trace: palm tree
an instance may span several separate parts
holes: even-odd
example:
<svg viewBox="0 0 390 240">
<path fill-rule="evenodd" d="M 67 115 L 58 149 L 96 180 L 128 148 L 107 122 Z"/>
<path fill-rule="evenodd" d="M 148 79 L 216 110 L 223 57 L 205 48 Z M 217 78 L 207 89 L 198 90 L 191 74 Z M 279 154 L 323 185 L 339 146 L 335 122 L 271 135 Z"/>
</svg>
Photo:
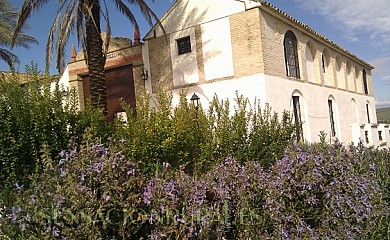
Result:
<svg viewBox="0 0 390 240">
<path fill-rule="evenodd" d="M 7 48 L 11 46 L 16 25 L 17 13 L 10 5 L 7 0 L 0 0 L 0 59 L 5 61 L 11 68 L 14 62 L 18 62 L 18 57 L 9 50 Z M 15 35 L 14 45 L 23 47 L 28 48 L 30 43 L 38 43 L 32 36 L 27 35 L 21 32 L 16 36 Z"/>
<path fill-rule="evenodd" d="M 65 66 L 64 55 L 65 47 L 68 41 L 71 31 L 75 31 L 80 45 L 82 45 L 87 66 L 89 71 L 90 83 L 90 90 L 91 102 L 93 106 L 103 109 L 107 114 L 107 103 L 106 86 L 104 72 L 104 68 L 106 57 L 106 50 L 108 50 L 110 35 L 110 25 L 108 8 L 105 0 L 101 1 L 97 0 L 57 0 L 60 5 L 49 33 L 46 49 L 46 67 L 50 65 L 53 51 L 53 45 L 54 35 L 57 34 L 56 39 L 56 67 L 60 73 Z M 129 5 L 133 5 L 138 6 L 141 12 L 149 24 L 152 25 L 154 20 L 161 25 L 158 18 L 143 0 L 112 0 L 118 10 L 134 25 L 136 30 L 140 31 L 135 17 L 129 7 Z M 50 0 L 24 0 L 22 7 L 19 11 L 17 24 L 15 34 L 19 32 L 33 12 L 38 10 Z M 103 47 L 103 41 L 101 37 L 101 18 L 105 20 L 107 37 Z"/>
</svg>

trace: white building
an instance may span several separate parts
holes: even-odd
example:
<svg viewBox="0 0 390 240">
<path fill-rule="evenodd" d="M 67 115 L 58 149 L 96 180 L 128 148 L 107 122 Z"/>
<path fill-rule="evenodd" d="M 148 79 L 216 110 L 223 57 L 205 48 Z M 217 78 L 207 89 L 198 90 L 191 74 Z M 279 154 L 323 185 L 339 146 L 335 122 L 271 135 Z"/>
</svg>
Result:
<svg viewBox="0 0 390 240">
<path fill-rule="evenodd" d="M 389 125 L 377 124 L 371 74 L 373 66 L 344 49 L 309 27 L 268 3 L 260 1 L 242 0 L 177 0 L 160 20 L 166 33 L 158 26 L 153 27 L 145 37 L 143 44 L 128 45 L 129 53 L 123 54 L 123 48 L 111 49 L 111 53 L 116 55 L 115 59 L 108 60 L 107 65 L 110 69 L 127 66 L 132 69 L 131 81 L 136 94 L 142 94 L 145 90 L 152 94 L 161 91 L 172 91 L 177 100 L 183 89 L 188 91 L 188 98 L 195 92 L 200 98 L 205 109 L 215 94 L 221 99 L 229 98 L 232 102 L 237 92 L 253 101 L 257 98 L 262 104 L 268 103 L 274 111 L 281 112 L 286 109 L 292 112 L 295 120 L 303 123 L 302 134 L 305 141 L 309 142 L 318 141 L 320 131 L 326 132 L 329 136 L 336 137 L 344 143 L 357 142 L 361 139 L 369 146 L 390 146 Z M 69 64 L 70 85 L 77 88 L 80 93 L 80 99 L 84 100 L 86 91 L 83 77 L 87 71 L 80 71 L 82 56 L 78 56 L 76 62 Z M 143 69 L 147 70 L 148 78 L 145 82 L 139 77 Z"/>
</svg>

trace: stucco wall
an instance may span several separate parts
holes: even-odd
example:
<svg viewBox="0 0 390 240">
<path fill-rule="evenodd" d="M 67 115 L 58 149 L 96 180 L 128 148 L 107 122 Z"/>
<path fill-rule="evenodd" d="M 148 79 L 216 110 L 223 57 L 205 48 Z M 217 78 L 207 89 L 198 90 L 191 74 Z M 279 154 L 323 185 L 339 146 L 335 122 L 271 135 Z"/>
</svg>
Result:
<svg viewBox="0 0 390 240">
<path fill-rule="evenodd" d="M 366 103 L 368 102 L 373 110 L 375 102 L 373 97 L 319 86 L 314 84 L 304 83 L 273 76 L 266 76 L 265 79 L 267 101 L 273 109 L 278 112 L 285 110 L 292 111 L 292 98 L 293 94 L 298 92 L 300 95 L 302 120 L 304 123 L 304 132 L 306 140 L 310 141 L 319 141 L 318 134 L 322 131 L 326 132 L 330 137 L 330 123 L 328 103 L 328 99 L 332 98 L 334 104 L 333 106 L 336 129 L 336 136 L 342 141 L 348 143 L 352 140 L 352 132 L 349 126 L 356 121 L 358 113 L 359 123 L 367 123 Z M 376 116 L 375 111 L 371 110 L 371 122 L 376 122 Z M 356 108 L 351 102 L 353 99 L 356 103 Z"/>
<path fill-rule="evenodd" d="M 165 33 L 169 34 L 175 32 L 179 29 L 185 29 L 197 25 L 225 17 L 245 10 L 245 4 L 243 1 L 209 0 L 199 0 L 195 1 L 189 0 L 178 0 L 173 6 L 163 17 L 160 21 L 164 27 Z M 156 26 L 151 31 L 145 38 L 156 37 L 163 36 L 163 32 L 160 27 Z"/>
<path fill-rule="evenodd" d="M 216 94 L 219 100 L 229 100 L 230 104 L 230 110 L 233 114 L 235 103 L 236 93 L 243 96 L 247 98 L 252 106 L 255 100 L 260 102 L 260 103 L 263 108 L 266 102 L 265 85 L 265 79 L 264 74 L 256 74 L 258 75 L 249 76 L 236 79 L 214 82 L 212 83 L 202 84 L 184 89 L 177 89 L 173 90 L 173 104 L 178 104 L 180 94 L 183 90 L 187 92 L 187 99 L 189 100 L 194 92 L 200 97 L 200 101 L 204 110 L 208 110 L 210 102 Z"/>
</svg>

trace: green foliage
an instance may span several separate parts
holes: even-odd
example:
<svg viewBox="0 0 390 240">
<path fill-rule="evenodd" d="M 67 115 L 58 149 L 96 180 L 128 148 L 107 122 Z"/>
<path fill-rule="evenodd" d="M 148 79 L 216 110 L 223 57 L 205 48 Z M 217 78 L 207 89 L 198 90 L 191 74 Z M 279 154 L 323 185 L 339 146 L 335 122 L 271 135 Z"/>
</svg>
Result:
<svg viewBox="0 0 390 240">
<path fill-rule="evenodd" d="M 57 154 L 59 150 L 67 146 L 67 142 L 69 138 L 66 133 L 67 119 L 68 113 L 64 111 L 61 104 L 62 98 L 58 88 L 51 94 L 50 78 L 44 75 L 41 79 L 36 72 L 31 72 L 29 81 L 21 88 L 20 81 L 16 73 L 9 79 L 2 78 L 0 85 L 1 90 L 0 107 L 0 116 L 2 120 L 0 124 L 0 157 L 1 165 L 0 182 L 9 181 L 20 181 L 27 175 L 39 171 L 40 162 L 39 158 L 41 149 L 44 144 L 50 144 L 50 154 L 53 156 Z"/>
<path fill-rule="evenodd" d="M 77 99 L 74 91 L 70 96 L 68 103 L 63 103 L 62 89 L 51 76 L 44 75 L 40 75 L 36 66 L 32 65 L 31 67 L 27 67 L 27 74 L 12 73 L 8 78 L 3 76 L 0 80 L 0 116 L 2 120 L 0 124 L 0 185 L 2 189 L 8 185 L 12 185 L 16 182 L 22 185 L 28 183 L 28 176 L 34 173 L 38 173 L 42 171 L 42 166 L 41 151 L 45 148 L 48 152 L 51 158 L 58 159 L 58 152 L 63 149 L 67 149 L 70 141 L 81 142 L 80 135 L 81 137 L 87 127 L 92 127 L 96 136 L 104 137 L 105 140 L 108 134 L 106 129 L 108 124 L 103 124 L 104 118 L 98 111 L 92 110 L 88 110 L 80 113 L 77 109 Z"/>
<path fill-rule="evenodd" d="M 136 115 L 131 108 L 127 106 L 127 115 L 128 121 L 126 125 L 117 127 L 116 135 L 124 139 L 127 145 L 127 156 L 146 166 L 144 167 L 154 173 L 155 166 L 165 162 L 176 168 L 184 167 L 187 173 L 195 174 L 203 172 L 221 161 L 227 156 L 233 157 L 239 161 L 255 160 L 261 162 L 266 168 L 283 154 L 284 149 L 292 141 L 295 130 L 295 126 L 292 122 L 290 115 L 285 111 L 280 118 L 276 113 L 272 113 L 268 105 L 262 110 L 257 102 L 252 109 L 247 100 L 241 96 L 236 97 L 235 111 L 231 114 L 229 101 L 219 101 L 215 95 L 206 114 L 201 107 L 197 109 L 192 105 L 188 103 L 184 93 L 181 95 L 178 106 L 172 107 L 172 95 L 162 93 L 157 96 L 155 107 L 152 107 L 149 96 L 138 98 Z"/>
<path fill-rule="evenodd" d="M 387 108 L 376 109 L 377 118 L 379 123 L 390 123 L 390 109 L 389 107 Z"/>
</svg>

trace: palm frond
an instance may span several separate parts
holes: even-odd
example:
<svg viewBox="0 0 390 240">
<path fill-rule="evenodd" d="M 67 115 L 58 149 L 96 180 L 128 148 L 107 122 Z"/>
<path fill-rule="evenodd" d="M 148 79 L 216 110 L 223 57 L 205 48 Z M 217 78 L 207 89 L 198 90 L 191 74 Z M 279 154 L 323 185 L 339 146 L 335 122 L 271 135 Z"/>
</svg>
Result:
<svg viewBox="0 0 390 240">
<path fill-rule="evenodd" d="M 8 50 L 3 48 L 0 48 L 0 59 L 4 60 L 11 68 L 14 62 L 19 62 L 19 61 L 18 57 Z"/>
<path fill-rule="evenodd" d="M 102 11 L 102 14 L 105 20 L 106 24 L 106 38 L 104 43 L 103 52 L 105 59 L 109 50 L 109 46 L 111 37 L 111 29 L 110 25 L 109 14 L 107 5 L 106 0 L 103 0 L 104 4 L 104 8 L 105 10 L 104 14 Z"/>
<path fill-rule="evenodd" d="M 58 31 L 58 36 L 56 49 L 57 59 L 57 61 L 56 66 L 60 73 L 65 65 L 65 48 L 68 42 L 71 33 L 75 27 L 75 22 L 77 18 L 76 13 L 77 15 L 77 11 L 78 5 L 77 1 L 72 1 L 67 6 L 60 25 Z"/>
<path fill-rule="evenodd" d="M 23 4 L 18 13 L 18 18 L 16 23 L 14 35 L 13 35 L 11 44 L 13 45 L 16 41 L 16 39 L 18 35 L 22 30 L 26 23 L 26 22 L 33 12 L 38 11 L 39 11 L 41 7 L 49 1 L 50 0 L 24 0 Z"/>
</svg>

